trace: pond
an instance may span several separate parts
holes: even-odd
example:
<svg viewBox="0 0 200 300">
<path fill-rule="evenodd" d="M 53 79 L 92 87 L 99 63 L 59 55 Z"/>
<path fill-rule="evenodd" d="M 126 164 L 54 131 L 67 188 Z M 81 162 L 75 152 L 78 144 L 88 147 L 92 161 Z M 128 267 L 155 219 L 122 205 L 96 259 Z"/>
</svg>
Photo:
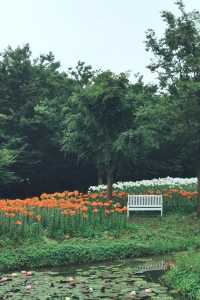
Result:
<svg viewBox="0 0 200 300">
<path fill-rule="evenodd" d="M 178 297 L 174 292 L 161 284 L 160 279 L 163 274 L 174 262 L 173 256 L 166 256 L 162 257 L 156 257 L 118 261 L 113 263 L 105 263 L 93 265 L 81 265 L 74 267 L 67 267 L 29 271 L 22 271 L 14 273 L 5 274 L 1 274 L 0 279 L 0 299 L 27 300 L 31 299 L 40 300 L 98 300 L 96 299 L 113 300 L 146 299 L 162 300 L 183 299 Z"/>
</svg>

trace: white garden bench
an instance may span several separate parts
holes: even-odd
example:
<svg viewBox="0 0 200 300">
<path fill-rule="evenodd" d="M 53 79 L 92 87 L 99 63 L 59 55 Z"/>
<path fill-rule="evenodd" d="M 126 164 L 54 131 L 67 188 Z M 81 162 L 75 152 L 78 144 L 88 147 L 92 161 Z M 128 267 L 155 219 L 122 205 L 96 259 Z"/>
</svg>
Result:
<svg viewBox="0 0 200 300">
<path fill-rule="evenodd" d="M 163 202 L 162 195 L 128 195 L 127 210 L 127 217 L 129 217 L 129 212 L 132 211 L 160 211 L 162 217 L 163 211 Z"/>
</svg>

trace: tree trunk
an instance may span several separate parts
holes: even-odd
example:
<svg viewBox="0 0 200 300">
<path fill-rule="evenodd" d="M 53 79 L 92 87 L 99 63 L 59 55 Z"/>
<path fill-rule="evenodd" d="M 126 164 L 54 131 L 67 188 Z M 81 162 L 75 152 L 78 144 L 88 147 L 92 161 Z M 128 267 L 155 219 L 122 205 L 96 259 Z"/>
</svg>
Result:
<svg viewBox="0 0 200 300">
<path fill-rule="evenodd" d="M 112 188 L 113 180 L 113 170 L 110 168 L 107 172 L 107 196 L 110 201 L 112 199 L 112 195 L 113 187 Z"/>
<path fill-rule="evenodd" d="M 200 169 L 197 174 L 197 186 L 198 198 L 197 213 L 197 214 L 200 218 Z"/>
<path fill-rule="evenodd" d="M 97 169 L 97 175 L 98 179 L 97 177 L 98 183 L 98 185 L 102 185 L 103 183 L 103 173 L 101 169 Z"/>
</svg>

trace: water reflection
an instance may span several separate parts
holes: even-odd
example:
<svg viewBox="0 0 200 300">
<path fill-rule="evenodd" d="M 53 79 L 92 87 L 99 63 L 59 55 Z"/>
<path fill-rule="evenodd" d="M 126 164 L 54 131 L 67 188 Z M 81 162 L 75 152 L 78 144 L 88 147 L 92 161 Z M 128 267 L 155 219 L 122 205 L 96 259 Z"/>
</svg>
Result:
<svg viewBox="0 0 200 300">
<path fill-rule="evenodd" d="M 40 270 L 34 272 L 30 276 L 25 272 L 17 272 L 14 277 L 13 274 L 2 274 L 0 278 L 8 278 L 0 283 L 0 299 L 27 300 L 31 299 L 44 300 L 52 300 L 56 299 L 63 300 L 70 300 L 74 299 L 85 300 L 96 300 L 101 299 L 108 300 L 143 299 L 165 300 L 180 299 L 178 296 L 172 295 L 168 289 L 160 284 L 160 277 L 167 269 L 173 266 L 174 262 L 173 257 L 152 257 L 154 258 L 136 259 L 119 261 L 114 263 L 108 263 L 92 265 L 87 265 L 68 267 Z"/>
</svg>

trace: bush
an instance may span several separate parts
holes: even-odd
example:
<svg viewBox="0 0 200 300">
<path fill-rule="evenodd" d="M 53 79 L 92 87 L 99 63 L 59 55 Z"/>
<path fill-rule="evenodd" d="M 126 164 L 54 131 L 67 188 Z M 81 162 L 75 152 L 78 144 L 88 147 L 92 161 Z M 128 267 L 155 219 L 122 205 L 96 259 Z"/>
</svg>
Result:
<svg viewBox="0 0 200 300">
<path fill-rule="evenodd" d="M 179 257 L 177 257 L 176 262 L 176 266 L 169 271 L 164 277 L 164 279 L 165 283 L 166 283 L 173 288 L 178 289 L 183 296 L 191 297 L 189 298 L 192 299 L 200 299 L 200 254 L 195 253 L 191 252 L 186 255 L 183 255 Z"/>
</svg>

